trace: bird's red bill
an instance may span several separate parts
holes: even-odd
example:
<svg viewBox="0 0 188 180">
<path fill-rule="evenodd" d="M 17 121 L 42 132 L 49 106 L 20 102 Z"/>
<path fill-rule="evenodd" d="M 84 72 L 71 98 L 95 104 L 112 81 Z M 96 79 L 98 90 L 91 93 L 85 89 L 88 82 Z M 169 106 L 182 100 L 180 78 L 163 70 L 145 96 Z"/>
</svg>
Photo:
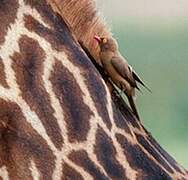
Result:
<svg viewBox="0 0 188 180">
<path fill-rule="evenodd" d="M 95 35 L 94 38 L 99 44 L 101 42 L 101 38 L 99 36 Z"/>
</svg>

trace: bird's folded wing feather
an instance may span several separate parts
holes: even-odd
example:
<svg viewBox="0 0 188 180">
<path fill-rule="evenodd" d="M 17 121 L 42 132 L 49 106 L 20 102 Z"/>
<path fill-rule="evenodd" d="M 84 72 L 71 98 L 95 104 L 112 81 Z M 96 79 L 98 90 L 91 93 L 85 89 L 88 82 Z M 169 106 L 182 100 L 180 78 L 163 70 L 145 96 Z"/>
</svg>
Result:
<svg viewBox="0 0 188 180">
<path fill-rule="evenodd" d="M 137 87 L 136 82 L 132 75 L 132 73 L 128 66 L 129 66 L 127 62 L 122 58 L 118 56 L 114 56 L 111 60 L 111 63 L 117 72 L 124 78 L 129 82 L 132 87 Z"/>
</svg>

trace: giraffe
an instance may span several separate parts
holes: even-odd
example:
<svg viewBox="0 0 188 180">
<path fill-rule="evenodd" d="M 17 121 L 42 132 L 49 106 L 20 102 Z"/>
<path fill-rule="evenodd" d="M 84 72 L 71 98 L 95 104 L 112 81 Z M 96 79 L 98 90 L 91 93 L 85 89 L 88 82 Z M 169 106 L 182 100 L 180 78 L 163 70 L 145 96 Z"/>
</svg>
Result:
<svg viewBox="0 0 188 180">
<path fill-rule="evenodd" d="M 66 14 L 62 14 L 61 6 L 60 2 L 40 0 L 1 0 L 0 7 L 0 125 L 0 178 L 4 180 L 28 180 L 32 179 L 36 180 L 41 179 L 65 180 L 94 179 L 157 179 L 188 179 L 188 172 L 182 167 L 162 149 L 142 125 L 132 114 L 118 96 L 111 95 L 109 90 L 104 81 L 90 60 L 93 57 L 97 59 L 97 54 L 89 41 L 79 38 L 77 33 L 72 32 L 73 28 L 70 20 L 65 18 Z M 82 42 L 89 51 L 92 57 L 88 57 L 81 47 L 78 41 Z M 109 33 L 105 29 L 104 32 Z"/>
</svg>

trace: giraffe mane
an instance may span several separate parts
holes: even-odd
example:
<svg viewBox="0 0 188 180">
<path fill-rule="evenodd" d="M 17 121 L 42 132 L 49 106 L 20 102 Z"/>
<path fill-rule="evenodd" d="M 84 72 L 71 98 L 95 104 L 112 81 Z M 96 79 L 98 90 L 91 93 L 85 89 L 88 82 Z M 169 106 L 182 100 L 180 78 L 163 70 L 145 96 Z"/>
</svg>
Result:
<svg viewBox="0 0 188 180">
<path fill-rule="evenodd" d="M 82 43 L 84 47 L 86 47 L 98 63 L 100 63 L 99 60 L 98 54 L 99 50 L 98 46 L 95 40 L 93 39 L 94 35 L 104 36 L 108 37 L 112 35 L 106 24 L 104 20 L 99 14 L 96 7 L 96 2 L 92 0 L 61 0 L 48 0 L 48 3 L 51 5 L 52 9 L 60 14 L 66 22 L 72 31 L 78 41 Z"/>
</svg>

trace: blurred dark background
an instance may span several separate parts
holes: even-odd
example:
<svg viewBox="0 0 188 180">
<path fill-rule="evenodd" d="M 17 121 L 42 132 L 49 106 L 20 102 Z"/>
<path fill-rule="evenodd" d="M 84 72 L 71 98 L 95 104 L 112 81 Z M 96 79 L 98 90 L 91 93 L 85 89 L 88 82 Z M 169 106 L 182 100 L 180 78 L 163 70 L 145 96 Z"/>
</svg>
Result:
<svg viewBox="0 0 188 180">
<path fill-rule="evenodd" d="M 139 108 L 140 115 L 143 120 L 146 127 L 163 147 L 168 152 L 182 165 L 188 169 L 188 84 L 188 15 L 188 0 L 157 0 L 159 1 L 151 0 L 98 0 L 98 6 L 119 43 L 121 53 L 127 58 L 129 62 L 146 83 L 152 90 L 152 95 L 143 89 L 143 94 L 138 93 L 137 103 Z"/>
</svg>

